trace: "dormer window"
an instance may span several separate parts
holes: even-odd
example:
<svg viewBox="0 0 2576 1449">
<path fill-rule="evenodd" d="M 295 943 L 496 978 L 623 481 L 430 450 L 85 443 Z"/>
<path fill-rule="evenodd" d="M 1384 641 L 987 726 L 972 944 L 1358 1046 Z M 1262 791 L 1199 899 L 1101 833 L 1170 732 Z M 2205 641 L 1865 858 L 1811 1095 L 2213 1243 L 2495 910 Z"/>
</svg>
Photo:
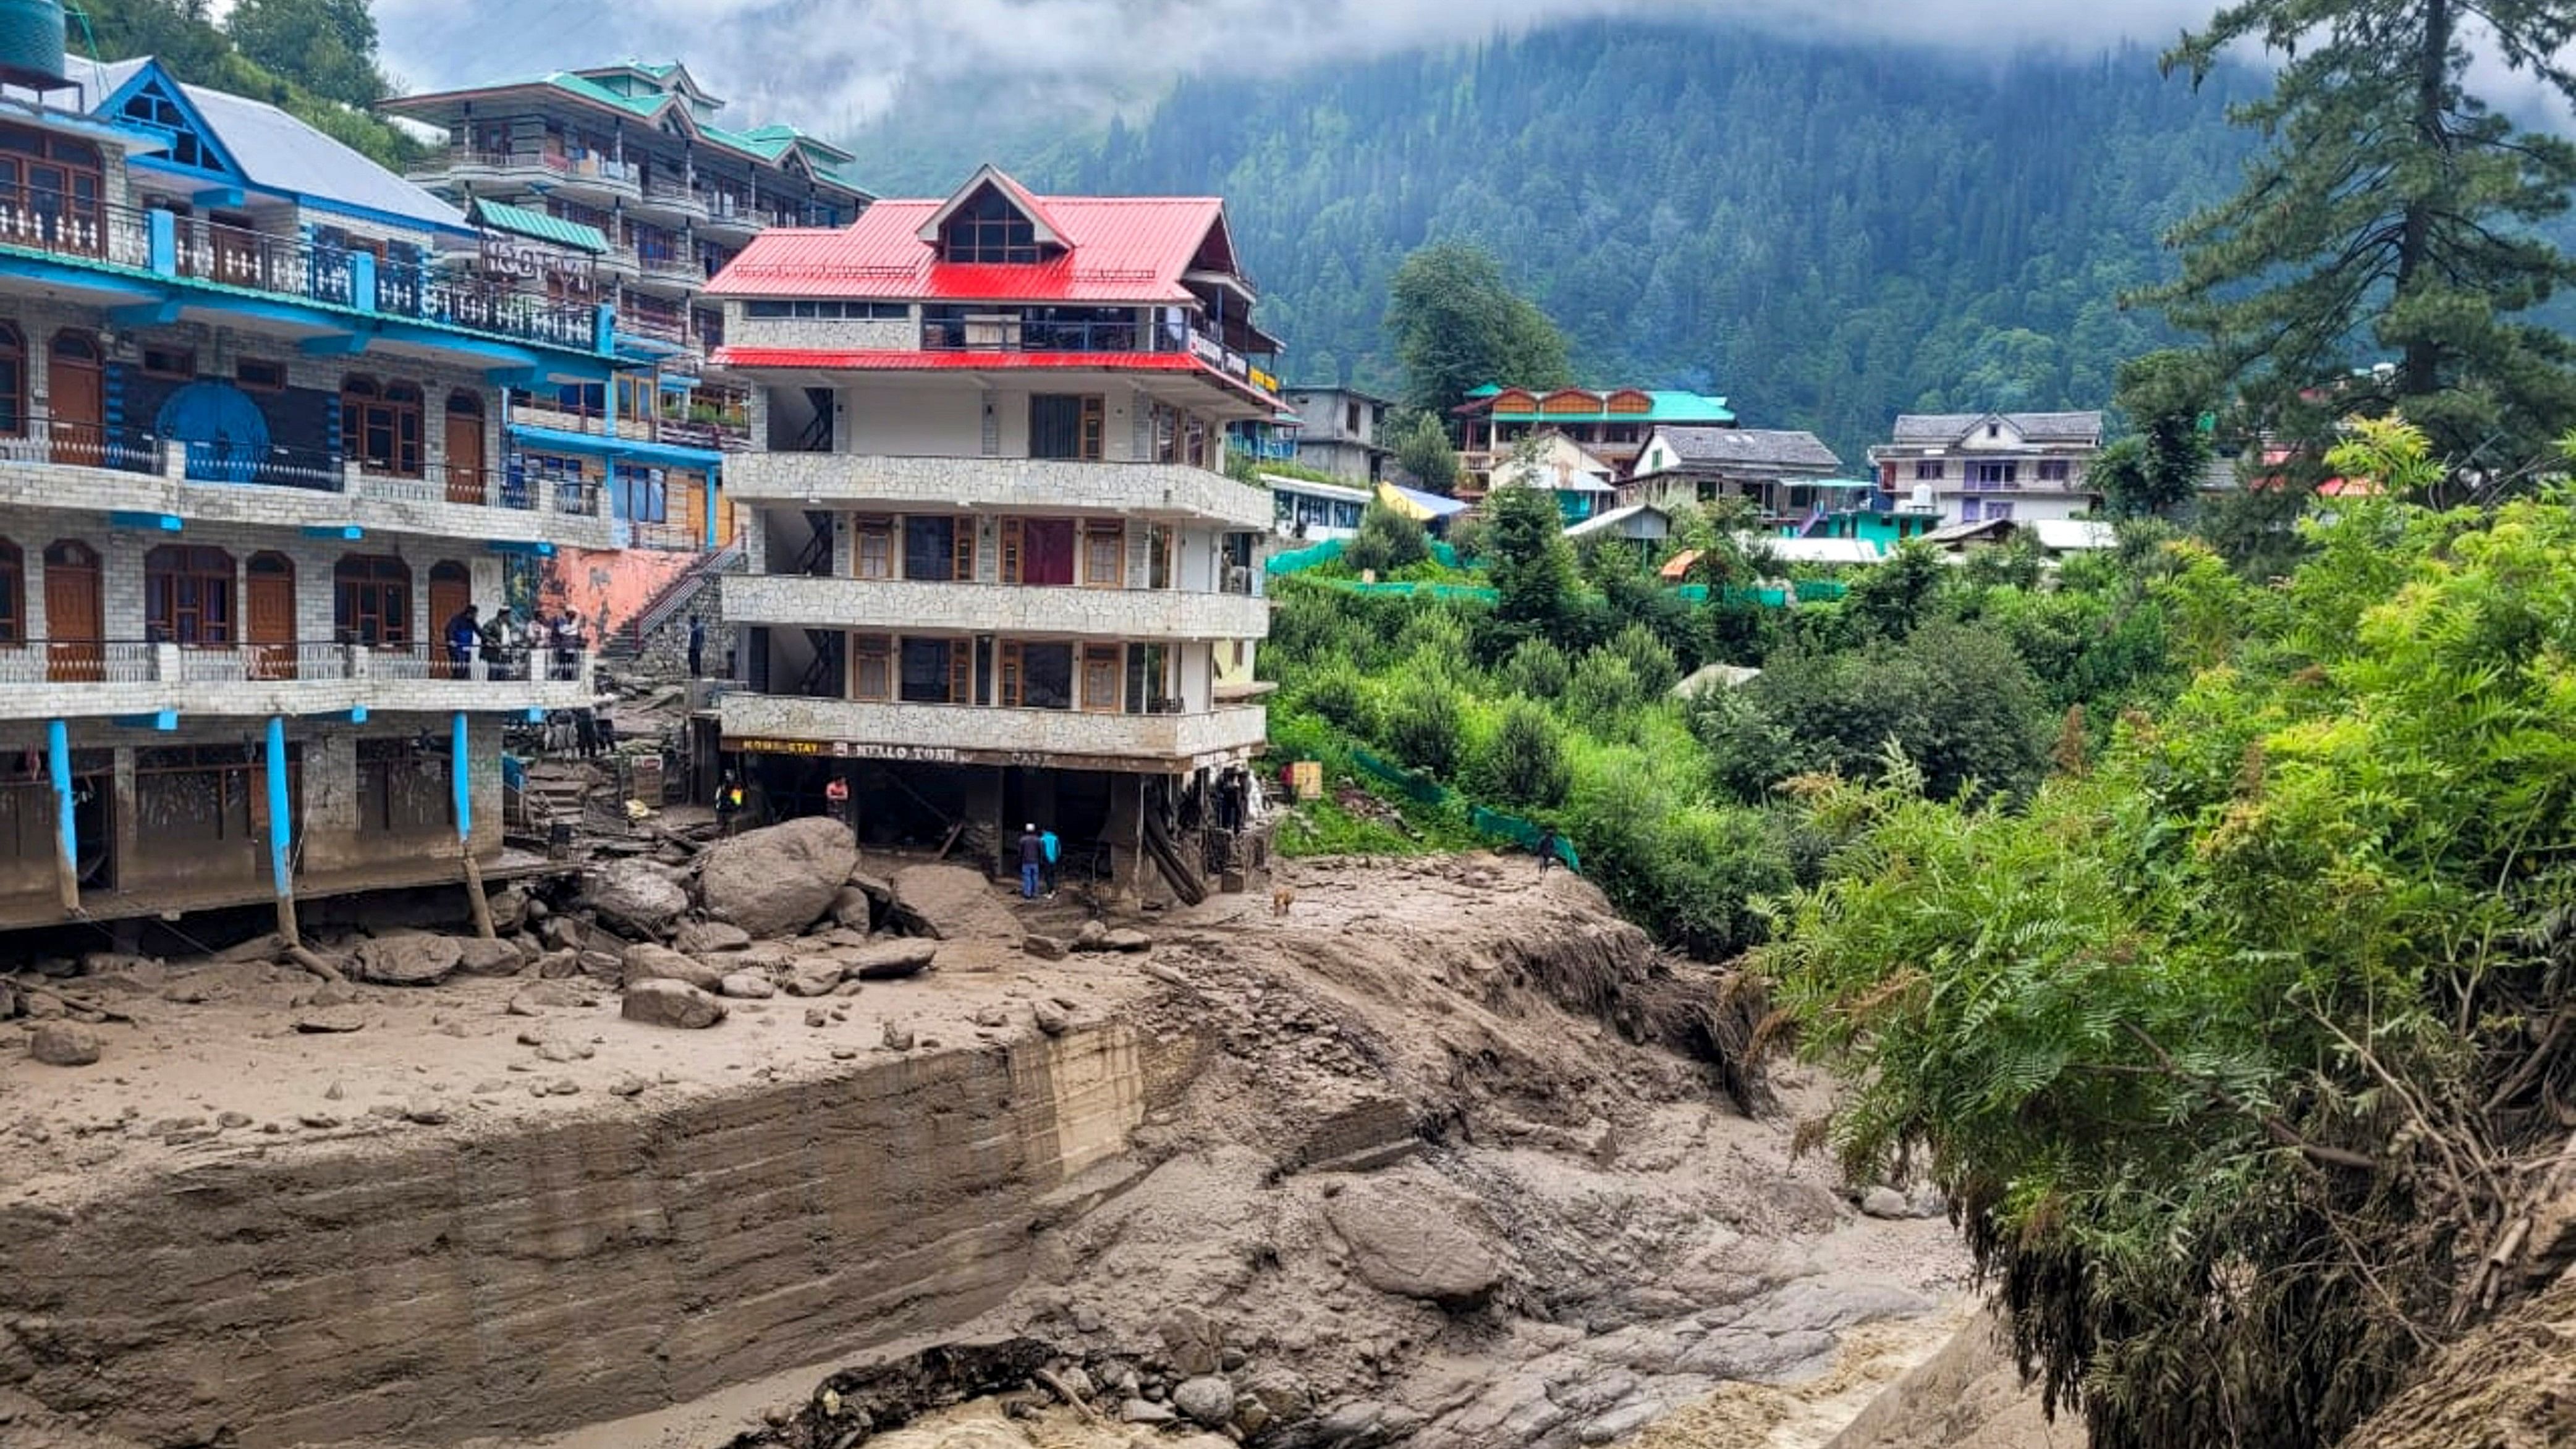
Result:
<svg viewBox="0 0 2576 1449">
<path fill-rule="evenodd" d="M 1986 437 L 1991 440 L 2000 438 L 2000 423 L 1990 422 L 1986 426 Z"/>
<path fill-rule="evenodd" d="M 1033 220 L 1011 204 L 997 189 L 988 185 L 950 215 L 942 231 L 942 257 L 950 263 L 1035 263 L 1043 260 Z"/>
</svg>

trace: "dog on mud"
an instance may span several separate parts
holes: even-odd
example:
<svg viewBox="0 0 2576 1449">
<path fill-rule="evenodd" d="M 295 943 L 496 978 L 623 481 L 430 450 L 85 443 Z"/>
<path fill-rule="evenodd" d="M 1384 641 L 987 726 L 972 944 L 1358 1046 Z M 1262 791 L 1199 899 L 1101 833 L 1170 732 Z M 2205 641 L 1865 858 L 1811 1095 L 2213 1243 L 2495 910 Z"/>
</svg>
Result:
<svg viewBox="0 0 2576 1449">
<path fill-rule="evenodd" d="M 1273 917 L 1287 917 L 1296 899 L 1296 890 L 1291 886 L 1283 884 L 1274 887 L 1272 894 Z"/>
</svg>

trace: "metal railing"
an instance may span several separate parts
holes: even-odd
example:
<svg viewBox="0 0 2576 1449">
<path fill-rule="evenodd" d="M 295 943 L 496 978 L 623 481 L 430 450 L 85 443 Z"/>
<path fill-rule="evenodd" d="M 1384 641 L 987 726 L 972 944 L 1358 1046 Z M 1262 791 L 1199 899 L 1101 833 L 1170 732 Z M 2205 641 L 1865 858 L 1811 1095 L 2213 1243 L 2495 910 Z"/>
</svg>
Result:
<svg viewBox="0 0 2576 1449">
<path fill-rule="evenodd" d="M 490 278 L 450 272 L 423 263 L 376 259 L 372 254 L 187 218 L 169 216 L 167 252 L 155 246 L 153 213 L 101 203 L 77 203 L 20 191 L 0 190 L 0 245 L 83 259 L 217 285 L 291 297 L 532 342 L 589 351 L 595 341 L 594 306 L 563 301 Z"/>
<path fill-rule="evenodd" d="M 110 429 L 102 425 L 54 419 L 35 419 L 26 435 L 13 437 L 0 436 L 0 461 L 62 464 L 155 474 L 164 472 L 165 445 L 160 439 L 136 429 Z"/>
<path fill-rule="evenodd" d="M 69 640 L 39 640 L 13 643 L 0 648 L 0 684 L 85 683 L 146 683 L 157 678 L 159 646 L 139 641 Z"/>
<path fill-rule="evenodd" d="M 522 478 L 505 469 L 456 467 L 431 462 L 416 476 L 363 471 L 359 481 L 360 494 L 368 498 L 417 503 L 441 503 L 531 511 L 537 507 L 537 496 Z"/>
</svg>

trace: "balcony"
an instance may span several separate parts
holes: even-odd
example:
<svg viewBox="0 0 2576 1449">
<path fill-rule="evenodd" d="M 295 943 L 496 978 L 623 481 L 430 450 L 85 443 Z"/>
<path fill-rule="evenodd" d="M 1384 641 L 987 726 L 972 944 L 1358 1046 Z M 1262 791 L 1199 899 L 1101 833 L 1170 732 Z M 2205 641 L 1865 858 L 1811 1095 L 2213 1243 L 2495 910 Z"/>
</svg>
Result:
<svg viewBox="0 0 2576 1449">
<path fill-rule="evenodd" d="M 577 708 L 594 704 L 593 660 L 586 652 L 563 661 L 550 654 L 496 670 L 479 661 L 453 661 L 443 647 L 421 644 L 381 647 L 311 642 L 193 646 L 144 641 L 54 640 L 0 646 L 0 719 L 90 718 L 175 712 L 182 716 L 258 716 L 366 711 L 418 713 Z"/>
<path fill-rule="evenodd" d="M 790 753 L 931 763 L 1114 770 L 1135 773 L 1177 773 L 1239 761 L 1259 749 L 1266 739 L 1266 712 L 1256 705 L 1182 714 L 1127 714 L 789 697 L 735 692 L 725 695 L 718 706 L 727 747 L 759 753 Z"/>
<path fill-rule="evenodd" d="M 725 606 L 728 623 L 805 627 L 831 627 L 903 632 L 1101 639 L 1226 640 L 1262 638 L 1269 629 L 1268 600 L 1230 592 L 1011 585 L 748 574 L 725 581 Z"/>
<path fill-rule="evenodd" d="M 746 241 L 757 234 L 769 224 L 768 219 L 739 198 L 719 193 L 707 193 L 704 198 L 705 213 L 697 228 L 703 236 L 734 241 Z"/>
<path fill-rule="evenodd" d="M 640 199 L 634 209 L 641 213 L 672 219 L 683 225 L 694 225 L 708 220 L 709 210 L 705 197 L 680 181 L 656 177 L 645 180 L 640 189 Z"/>
<path fill-rule="evenodd" d="M 359 529 L 393 534 L 606 548 L 612 542 L 611 523 L 601 517 L 597 491 L 583 484 L 537 485 L 513 470 L 450 469 L 431 463 L 416 477 L 375 473 L 343 458 L 296 449 L 168 440 L 135 431 L 43 422 L 27 437 L 0 437 L 0 504 L 62 509 L 70 499 L 89 511 L 292 528 Z"/>
<path fill-rule="evenodd" d="M 1108 463 L 969 457 L 899 457 L 830 453 L 754 452 L 726 462 L 726 492 L 738 499 L 819 507 L 842 506 L 901 512 L 912 504 L 931 510 L 1122 516 L 1154 520 L 1211 521 L 1242 530 L 1269 530 L 1275 513 L 1269 492 L 1207 470 L 1178 464 Z"/>
<path fill-rule="evenodd" d="M 647 247 L 636 249 L 635 256 L 638 283 L 668 293 L 693 294 L 703 288 L 707 279 L 706 273 L 695 259 L 683 251 Z"/>
<path fill-rule="evenodd" d="M 383 261 L 366 252 L 347 251 L 302 240 L 179 218 L 170 213 L 96 204 L 53 209 L 29 207 L 24 193 L 0 193 L 0 252 L 29 253 L 162 285 L 144 294 L 184 303 L 194 294 L 251 293 L 315 304 L 342 313 L 419 323 L 449 331 L 594 355 L 600 341 L 596 307 L 428 266 Z M 137 290 L 129 286 L 112 289 L 130 298 Z"/>
</svg>

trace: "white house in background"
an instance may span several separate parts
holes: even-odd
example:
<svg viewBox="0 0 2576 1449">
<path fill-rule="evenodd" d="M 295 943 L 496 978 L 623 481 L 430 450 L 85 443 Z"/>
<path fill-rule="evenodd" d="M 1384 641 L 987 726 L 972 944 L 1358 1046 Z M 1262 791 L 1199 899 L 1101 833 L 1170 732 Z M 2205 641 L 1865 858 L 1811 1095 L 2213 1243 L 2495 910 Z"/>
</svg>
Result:
<svg viewBox="0 0 2576 1449">
<path fill-rule="evenodd" d="M 1489 490 L 1508 488 L 1539 488 L 1554 492 L 1567 523 L 1579 523 L 1606 509 L 1615 494 L 1616 467 L 1563 434 L 1552 432 L 1541 435 L 1534 458 L 1524 460 L 1514 455 L 1494 464 L 1489 475 Z"/>
<path fill-rule="evenodd" d="M 1566 538 L 1577 542 L 1596 537 L 1624 539 L 1641 547 L 1664 543 L 1672 534 L 1672 517 L 1662 509 L 1647 505 L 1631 505 L 1600 513 L 1565 528 Z"/>
<path fill-rule="evenodd" d="M 2118 546 L 2116 526 L 2108 521 L 2079 519 L 2041 519 L 2030 525 L 2039 547 L 2052 555 L 2110 550 Z"/>
<path fill-rule="evenodd" d="M 1618 488 L 1620 502 L 1655 504 L 1668 508 L 1738 496 L 1752 499 L 1768 524 L 1788 524 L 1807 518 L 1820 500 L 1816 485 L 1836 478 L 1843 471 L 1839 458 L 1814 434 L 1802 431 L 1666 425 L 1654 428 L 1630 475 Z"/>
<path fill-rule="evenodd" d="M 1311 543 L 1355 537 L 1367 505 L 1373 495 L 1367 489 L 1329 484 L 1265 473 L 1261 479 L 1269 487 L 1276 515 L 1276 532 L 1283 538 Z"/>
<path fill-rule="evenodd" d="M 1900 497 L 1921 486 L 1930 488 L 1944 516 L 1958 524 L 2007 519 L 2017 523 L 2070 518 L 2093 511 L 2100 502 L 2086 475 L 2102 444 L 2101 412 L 1902 415 L 1896 420 L 1891 441 L 1869 451 L 1882 490 Z"/>
</svg>

